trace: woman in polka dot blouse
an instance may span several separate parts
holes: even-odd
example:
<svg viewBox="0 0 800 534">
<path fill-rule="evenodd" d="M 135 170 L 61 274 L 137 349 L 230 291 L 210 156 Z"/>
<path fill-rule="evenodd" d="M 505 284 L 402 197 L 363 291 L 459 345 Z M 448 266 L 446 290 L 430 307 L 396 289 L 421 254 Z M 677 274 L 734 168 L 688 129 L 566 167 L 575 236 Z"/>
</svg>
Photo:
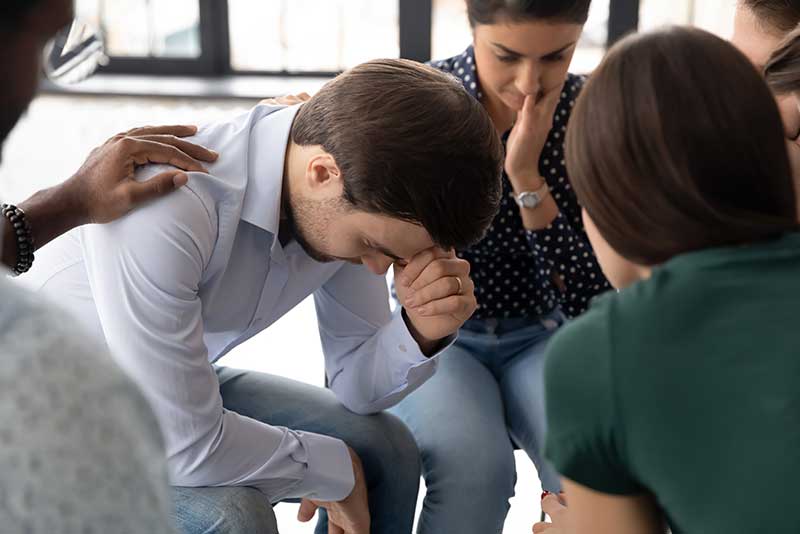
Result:
<svg viewBox="0 0 800 534">
<path fill-rule="evenodd" d="M 501 532 L 516 479 L 513 448 L 523 448 L 536 465 L 544 490 L 559 491 L 558 475 L 541 457 L 545 429 L 542 380 L 543 354 L 546 342 L 567 318 L 581 314 L 594 296 L 609 289 L 584 232 L 579 206 L 564 167 L 563 142 L 570 111 L 585 79 L 566 72 L 588 14 L 590 0 L 544 1 L 466 0 L 474 44 L 458 56 L 431 64 L 460 78 L 468 91 L 485 105 L 507 147 L 501 209 L 482 242 L 458 254 L 471 263 L 479 309 L 463 327 L 455 344 L 440 356 L 437 375 L 391 410 L 406 422 L 420 446 L 427 492 L 417 534 L 451 532 L 483 534 Z"/>
</svg>

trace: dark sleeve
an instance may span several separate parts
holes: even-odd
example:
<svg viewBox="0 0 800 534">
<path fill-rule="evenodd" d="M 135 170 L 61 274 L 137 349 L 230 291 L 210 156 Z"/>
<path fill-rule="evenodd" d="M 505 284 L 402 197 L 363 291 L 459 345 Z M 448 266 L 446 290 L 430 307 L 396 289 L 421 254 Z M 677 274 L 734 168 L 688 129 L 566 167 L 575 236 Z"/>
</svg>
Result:
<svg viewBox="0 0 800 534">
<path fill-rule="evenodd" d="M 607 299 L 602 299 L 600 304 L 575 321 L 566 325 L 553 339 L 547 349 L 545 369 L 545 387 L 548 428 L 544 453 L 561 475 L 582 485 L 603 493 L 629 495 L 642 493 L 643 489 L 626 466 L 626 455 L 617 415 L 606 308 Z"/>
</svg>

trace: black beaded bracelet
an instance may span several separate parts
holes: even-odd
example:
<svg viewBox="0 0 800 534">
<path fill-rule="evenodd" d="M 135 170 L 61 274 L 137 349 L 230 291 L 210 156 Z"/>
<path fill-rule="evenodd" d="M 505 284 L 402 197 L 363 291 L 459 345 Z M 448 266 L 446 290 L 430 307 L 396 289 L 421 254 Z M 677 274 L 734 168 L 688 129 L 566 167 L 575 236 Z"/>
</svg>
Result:
<svg viewBox="0 0 800 534">
<path fill-rule="evenodd" d="M 12 269 L 15 275 L 20 275 L 28 271 L 33 264 L 35 247 L 32 231 L 24 213 L 21 209 L 13 205 L 7 204 L 0 204 L 0 211 L 11 226 L 14 237 L 17 247 L 17 263 Z"/>
</svg>

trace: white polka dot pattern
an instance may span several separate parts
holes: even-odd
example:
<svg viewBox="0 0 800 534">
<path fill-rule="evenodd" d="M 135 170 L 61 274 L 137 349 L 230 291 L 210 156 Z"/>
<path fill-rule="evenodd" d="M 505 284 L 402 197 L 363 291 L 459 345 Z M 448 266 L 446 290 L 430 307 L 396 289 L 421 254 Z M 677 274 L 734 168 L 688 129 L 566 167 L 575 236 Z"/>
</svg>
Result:
<svg viewBox="0 0 800 534">
<path fill-rule="evenodd" d="M 459 251 L 459 256 L 469 261 L 479 307 L 473 319 L 529 317 L 540 317 L 560 306 L 565 315 L 573 317 L 585 311 L 592 297 L 611 288 L 598 265 L 583 227 L 579 205 L 566 173 L 563 146 L 568 118 L 586 78 L 569 74 L 554 116 L 554 122 L 539 163 L 539 172 L 547 181 L 560 212 L 550 226 L 540 231 L 528 232 L 524 228 L 508 177 L 503 174 L 503 195 L 500 210 L 483 240 L 468 250 Z M 474 64 L 474 52 L 471 45 L 463 54 L 446 60 L 431 62 L 432 66 L 452 74 L 461 80 L 469 93 L 482 100 L 479 77 Z M 509 136 L 507 131 L 503 138 L 504 144 Z"/>
</svg>

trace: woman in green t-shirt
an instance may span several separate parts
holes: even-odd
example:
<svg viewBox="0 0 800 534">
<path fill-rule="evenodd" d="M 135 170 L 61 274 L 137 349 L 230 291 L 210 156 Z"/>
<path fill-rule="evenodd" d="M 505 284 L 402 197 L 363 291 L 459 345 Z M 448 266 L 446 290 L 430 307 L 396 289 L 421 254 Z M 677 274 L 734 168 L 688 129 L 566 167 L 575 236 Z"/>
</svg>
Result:
<svg viewBox="0 0 800 534">
<path fill-rule="evenodd" d="M 628 38 L 614 48 L 586 85 L 573 113 L 567 136 L 567 166 L 583 212 L 586 230 L 606 276 L 621 291 L 601 297 L 587 313 L 562 329 L 549 344 L 545 374 L 548 433 L 545 452 L 561 475 L 569 505 L 568 512 L 551 496 L 544 503 L 557 525 L 536 524 L 534 532 L 641 534 L 663 532 L 667 523 L 674 533 L 800 532 L 794 485 L 800 477 L 800 357 L 800 332 L 795 326 L 800 295 L 800 236 L 797 232 L 795 198 L 778 108 L 763 80 L 745 57 L 727 42 L 699 29 L 670 28 Z"/>
</svg>

